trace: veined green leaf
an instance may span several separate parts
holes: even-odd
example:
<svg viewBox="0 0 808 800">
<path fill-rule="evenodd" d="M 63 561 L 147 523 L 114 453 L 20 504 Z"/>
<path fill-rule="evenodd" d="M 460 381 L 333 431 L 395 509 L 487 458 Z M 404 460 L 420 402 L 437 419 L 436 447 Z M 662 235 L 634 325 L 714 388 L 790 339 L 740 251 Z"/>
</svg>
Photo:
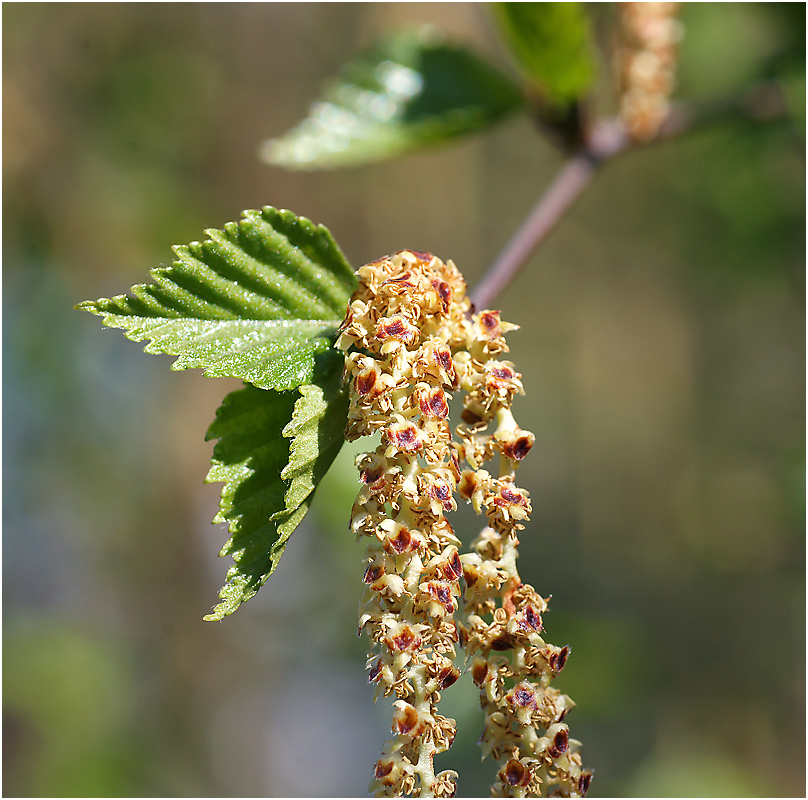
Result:
<svg viewBox="0 0 808 800">
<path fill-rule="evenodd" d="M 270 164 L 299 169 L 346 167 L 387 159 L 487 127 L 524 106 L 520 88 L 494 67 L 466 49 L 446 43 L 433 28 L 395 33 L 366 56 L 346 65 L 337 79 L 327 86 L 320 100 L 312 105 L 306 119 L 282 137 L 264 142 L 261 157 Z"/>
<path fill-rule="evenodd" d="M 580 99 L 591 87 L 595 74 L 589 18 L 582 4 L 574 2 L 499 2 L 493 4 L 494 13 L 515 59 L 522 70 L 545 95 L 550 102 L 564 104 Z"/>
<path fill-rule="evenodd" d="M 153 283 L 132 286 L 131 294 L 81 303 L 77 307 L 101 316 L 106 326 L 123 329 L 127 337 L 135 341 L 150 340 L 145 352 L 178 356 L 172 369 L 202 368 L 207 376 L 235 376 L 264 389 L 288 390 L 312 380 L 316 354 L 329 350 L 356 283 L 353 271 L 328 230 L 288 211 L 267 207 L 259 211 L 245 211 L 241 221 L 226 224 L 223 230 L 206 230 L 207 240 L 173 248 L 178 258 L 170 267 L 152 270 Z"/>
<path fill-rule="evenodd" d="M 279 392 L 248 385 L 226 397 L 207 435 L 207 439 L 217 439 L 207 482 L 223 481 L 220 509 L 213 522 L 228 522 L 231 536 L 219 555 L 231 555 L 235 562 L 227 574 L 227 582 L 220 592 L 221 601 L 205 620 L 219 620 L 231 613 L 256 593 L 276 567 L 290 536 L 307 512 L 316 486 L 336 456 L 343 442 L 348 404 L 347 393 L 341 385 L 342 355 L 332 351 L 319 358 L 314 383 L 301 386 L 297 392 Z"/>
</svg>

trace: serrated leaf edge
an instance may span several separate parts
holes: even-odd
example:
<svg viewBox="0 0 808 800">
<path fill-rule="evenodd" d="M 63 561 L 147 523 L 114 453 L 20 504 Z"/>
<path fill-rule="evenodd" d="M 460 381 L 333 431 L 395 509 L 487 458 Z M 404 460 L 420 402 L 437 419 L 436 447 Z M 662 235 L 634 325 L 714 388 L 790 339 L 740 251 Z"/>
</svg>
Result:
<svg viewBox="0 0 808 800">
<path fill-rule="evenodd" d="M 270 516 L 267 523 L 275 528 L 276 537 L 268 553 L 270 566 L 259 585 L 248 592 L 245 588 L 247 578 L 241 574 L 240 565 L 234 564 L 227 570 L 226 581 L 219 594 L 221 602 L 217 604 L 211 613 L 202 618 L 206 621 L 220 621 L 237 610 L 240 605 L 252 598 L 275 570 L 288 540 L 307 514 L 317 484 L 306 487 L 304 482 L 311 479 L 311 470 L 321 451 L 313 458 L 305 458 L 293 467 L 295 455 L 300 453 L 307 444 L 306 436 L 312 424 L 323 418 L 337 397 L 328 400 L 322 386 L 312 383 L 296 387 L 299 396 L 295 402 L 291 419 L 282 429 L 282 436 L 289 441 L 289 456 L 286 465 L 280 473 L 280 479 L 288 485 L 284 495 L 284 507 Z M 229 555 L 235 559 L 240 551 L 228 549 L 234 530 L 232 521 L 228 529 L 232 536 L 222 549 L 220 555 Z M 212 465 L 206 478 L 206 482 L 218 482 L 223 479 L 217 476 L 217 465 Z M 228 522 L 220 507 L 212 522 Z M 320 404 L 311 404 L 310 397 L 319 393 Z M 226 492 L 227 482 L 222 490 L 222 497 Z M 246 472 L 250 469 L 245 466 L 242 471 Z"/>
</svg>

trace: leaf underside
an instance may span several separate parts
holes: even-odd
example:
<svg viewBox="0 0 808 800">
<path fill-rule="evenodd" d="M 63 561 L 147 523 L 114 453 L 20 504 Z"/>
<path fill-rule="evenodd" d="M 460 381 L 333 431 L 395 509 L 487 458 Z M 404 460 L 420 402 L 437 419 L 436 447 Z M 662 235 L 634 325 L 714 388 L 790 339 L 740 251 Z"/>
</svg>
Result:
<svg viewBox="0 0 808 800">
<path fill-rule="evenodd" d="M 326 87 L 320 100 L 312 105 L 305 120 L 282 137 L 265 142 L 261 152 L 263 160 L 270 164 L 297 169 L 348 167 L 391 158 L 490 126 L 506 115 L 524 106 L 520 88 L 493 66 L 466 49 L 445 43 L 434 29 L 425 28 L 415 31 L 403 31 L 389 37 L 367 55 L 346 65 L 338 77 Z"/>
<path fill-rule="evenodd" d="M 254 595 L 275 569 L 290 536 L 306 513 L 318 483 L 336 456 L 342 444 L 348 405 L 347 393 L 341 384 L 342 356 L 333 351 L 318 361 L 315 384 L 301 386 L 297 391 L 281 393 L 248 385 L 227 395 L 207 435 L 207 439 L 217 439 L 207 482 L 223 481 L 220 508 L 213 522 L 228 522 L 231 536 L 219 555 L 231 555 L 234 562 L 227 575 L 227 582 L 220 592 L 221 601 L 205 620 L 221 620 Z"/>
<path fill-rule="evenodd" d="M 152 270 L 153 283 L 132 286 L 131 294 L 82 303 L 77 307 L 101 316 L 106 326 L 123 329 L 127 337 L 135 341 L 150 340 L 145 352 L 178 356 L 172 369 L 202 368 L 207 377 L 238 377 L 261 388 L 287 390 L 311 380 L 317 354 L 329 350 L 356 283 L 354 272 L 327 229 L 288 211 L 267 207 L 259 211 L 245 211 L 241 221 L 227 224 L 223 230 L 206 230 L 207 240 L 173 248 L 178 259 L 169 267 Z"/>
</svg>

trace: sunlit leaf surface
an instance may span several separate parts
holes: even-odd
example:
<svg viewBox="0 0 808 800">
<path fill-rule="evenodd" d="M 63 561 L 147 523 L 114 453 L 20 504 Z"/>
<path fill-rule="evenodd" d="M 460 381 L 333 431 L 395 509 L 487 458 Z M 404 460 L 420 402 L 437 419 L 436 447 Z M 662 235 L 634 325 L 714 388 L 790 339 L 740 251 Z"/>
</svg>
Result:
<svg viewBox="0 0 808 800">
<path fill-rule="evenodd" d="M 127 337 L 136 341 L 150 340 L 145 352 L 178 356 L 172 369 L 203 368 L 206 376 L 234 376 L 263 388 L 289 389 L 312 380 L 316 355 L 330 348 L 356 282 L 352 269 L 327 229 L 288 211 L 267 207 L 260 211 L 245 211 L 241 221 L 226 224 L 223 230 L 207 230 L 208 240 L 174 248 L 178 259 L 169 267 L 152 270 L 153 284 L 132 286 L 131 294 L 81 303 L 79 307 L 101 316 L 106 326 L 123 329 Z"/>
</svg>

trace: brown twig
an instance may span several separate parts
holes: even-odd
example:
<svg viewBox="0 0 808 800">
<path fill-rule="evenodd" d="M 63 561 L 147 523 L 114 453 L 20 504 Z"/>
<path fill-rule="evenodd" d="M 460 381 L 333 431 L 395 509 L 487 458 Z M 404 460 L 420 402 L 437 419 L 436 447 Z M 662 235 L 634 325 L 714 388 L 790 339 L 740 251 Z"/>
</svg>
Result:
<svg viewBox="0 0 808 800">
<path fill-rule="evenodd" d="M 568 160 L 493 263 L 469 294 L 476 309 L 488 308 L 515 276 L 592 182 L 600 168 L 621 153 L 644 146 L 631 140 L 619 119 L 606 119 L 593 126 L 586 143 L 579 152 Z M 781 118 L 786 113 L 786 103 L 777 84 L 765 83 L 754 87 L 741 95 L 702 107 L 679 106 L 673 109 L 651 144 L 667 140 L 714 123 L 737 119 L 764 121 Z"/>
</svg>

